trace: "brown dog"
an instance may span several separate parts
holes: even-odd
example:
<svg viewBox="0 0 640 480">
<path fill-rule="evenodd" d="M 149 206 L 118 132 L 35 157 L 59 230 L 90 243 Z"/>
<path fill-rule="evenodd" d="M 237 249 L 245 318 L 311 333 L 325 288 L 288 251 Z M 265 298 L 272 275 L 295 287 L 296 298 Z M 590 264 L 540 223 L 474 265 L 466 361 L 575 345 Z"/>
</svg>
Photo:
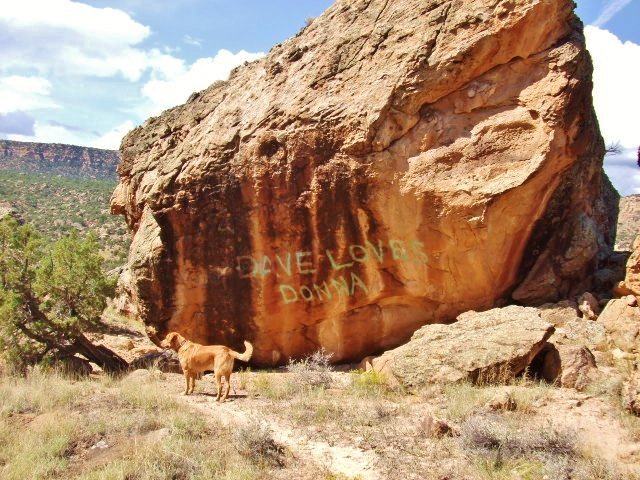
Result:
<svg viewBox="0 0 640 480">
<path fill-rule="evenodd" d="M 163 348 L 170 348 L 177 352 L 186 380 L 186 386 L 185 395 L 193 393 L 196 376 L 206 370 L 214 370 L 217 387 L 216 401 L 220 400 L 222 389 L 222 378 L 226 378 L 226 389 L 221 401 L 225 401 L 229 393 L 231 376 L 235 359 L 247 362 L 253 353 L 253 345 L 247 341 L 244 342 L 246 350 L 241 354 L 221 345 L 205 346 L 189 341 L 176 332 L 170 332 L 161 344 Z"/>
</svg>

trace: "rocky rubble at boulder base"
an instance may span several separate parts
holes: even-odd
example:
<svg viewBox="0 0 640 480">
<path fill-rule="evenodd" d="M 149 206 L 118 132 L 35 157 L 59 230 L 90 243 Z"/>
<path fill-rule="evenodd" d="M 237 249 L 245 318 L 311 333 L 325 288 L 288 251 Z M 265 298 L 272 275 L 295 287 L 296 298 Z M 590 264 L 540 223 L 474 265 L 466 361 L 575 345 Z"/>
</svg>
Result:
<svg viewBox="0 0 640 480">
<path fill-rule="evenodd" d="M 431 384 L 444 384 L 464 381 L 479 382 L 508 382 L 524 371 L 540 352 L 554 331 L 554 327 L 540 318 L 538 311 L 530 307 L 509 306 L 480 313 L 467 312 L 459 316 L 456 323 L 448 325 L 427 325 L 416 331 L 408 343 L 385 353 L 372 361 L 373 369 L 381 373 L 389 383 L 415 389 Z"/>
<path fill-rule="evenodd" d="M 616 285 L 615 291 L 618 295 L 623 296 L 629 295 L 640 296 L 640 236 L 637 236 L 633 242 L 631 252 L 626 264 L 626 269 L 624 281 L 620 282 Z"/>
<path fill-rule="evenodd" d="M 332 352 L 334 361 L 357 358 L 401 344 L 422 324 L 451 321 L 463 311 L 489 309 L 512 297 L 525 305 L 556 301 L 588 290 L 589 275 L 609 253 L 615 233 L 617 196 L 602 170 L 603 144 L 591 104 L 592 68 L 571 0 L 478 0 L 471 2 L 407 0 L 340 0 L 295 37 L 273 48 L 264 59 L 234 69 L 229 79 L 191 96 L 187 103 L 150 119 L 123 139 L 120 183 L 112 198 L 112 212 L 123 214 L 135 234 L 129 257 L 131 289 L 140 317 L 159 338 L 173 329 L 200 343 L 222 343 L 240 348 L 243 338 L 255 343 L 254 363 L 280 364 L 323 347 Z"/>
</svg>

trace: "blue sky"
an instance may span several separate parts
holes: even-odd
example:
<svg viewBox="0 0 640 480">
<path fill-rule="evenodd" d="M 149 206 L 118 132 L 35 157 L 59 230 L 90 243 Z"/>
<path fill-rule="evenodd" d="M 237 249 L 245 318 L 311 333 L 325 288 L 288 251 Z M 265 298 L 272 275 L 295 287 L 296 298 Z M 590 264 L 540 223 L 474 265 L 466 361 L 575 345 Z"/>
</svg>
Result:
<svg viewBox="0 0 640 480">
<path fill-rule="evenodd" d="M 262 55 L 274 45 L 293 35 L 303 27 L 307 18 L 318 16 L 331 4 L 331 0 L 181 0 L 162 1 L 140 0 L 0 0 L 0 137 L 19 140 L 70 143 L 116 149 L 123 134 L 147 118 L 184 101 L 191 92 L 205 88 L 215 80 L 225 78 L 235 65 Z M 640 192 L 640 170 L 635 163 L 635 150 L 640 143 L 637 114 L 640 109 L 640 95 L 636 92 L 640 77 L 640 0 L 577 0 L 577 12 L 585 23 L 588 46 L 594 59 L 594 101 L 606 143 L 620 142 L 624 153 L 606 158 L 606 168 L 618 190 L 625 194 Z"/>
</svg>

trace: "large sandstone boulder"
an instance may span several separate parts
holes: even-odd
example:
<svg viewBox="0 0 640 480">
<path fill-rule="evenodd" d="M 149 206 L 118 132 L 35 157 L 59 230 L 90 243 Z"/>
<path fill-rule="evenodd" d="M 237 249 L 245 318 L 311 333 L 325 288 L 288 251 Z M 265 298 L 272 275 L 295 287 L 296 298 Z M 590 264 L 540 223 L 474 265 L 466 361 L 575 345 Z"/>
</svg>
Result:
<svg viewBox="0 0 640 480">
<path fill-rule="evenodd" d="M 579 312 L 577 303 L 572 300 L 564 300 L 557 303 L 547 303 L 539 306 L 538 308 L 541 318 L 557 327 L 561 327 L 568 323 L 577 319 L 579 320 Z"/>
<path fill-rule="evenodd" d="M 640 345 L 640 308 L 636 306 L 630 306 L 625 299 L 616 299 L 608 302 L 606 306 L 598 318 L 598 323 L 602 324 L 606 329 L 613 347 L 617 347 L 624 352 L 631 353 L 638 353 Z"/>
<path fill-rule="evenodd" d="M 135 234 L 129 257 L 131 284 L 140 317 L 160 338 L 173 329 L 200 343 L 223 343 L 240 348 L 245 337 L 255 344 L 253 362 L 277 365 L 325 346 L 337 361 L 356 358 L 401 344 L 422 324 L 452 321 L 461 311 L 488 309 L 512 297 L 523 303 L 545 303 L 581 293 L 590 288 L 582 282 L 608 252 L 614 236 L 615 195 L 602 170 L 603 145 L 591 103 L 591 63 L 571 0 L 475 0 L 463 3 L 443 0 L 340 0 L 296 37 L 276 47 L 263 59 L 235 69 L 229 79 L 191 96 L 187 103 L 150 119 L 123 139 L 120 183 L 112 198 L 112 212 L 123 214 Z"/>
<path fill-rule="evenodd" d="M 598 377 L 598 372 L 595 358 L 591 351 L 584 346 L 547 343 L 537 358 L 535 364 L 539 359 L 539 364 L 535 366 L 538 370 L 535 373 L 540 375 L 544 380 L 566 388 L 574 388 L 579 391 L 583 390 Z"/>
<path fill-rule="evenodd" d="M 554 331 L 554 327 L 540 318 L 539 313 L 535 308 L 510 306 L 480 313 L 470 312 L 459 315 L 457 322 L 449 325 L 427 325 L 417 330 L 408 343 L 386 353 L 372 361 L 373 369 L 383 374 L 390 384 L 398 384 L 407 388 L 419 388 L 428 384 L 449 383 L 464 381 L 498 383 L 510 381 L 518 374 L 524 371 L 538 354 Z"/>
<path fill-rule="evenodd" d="M 594 351 L 604 352 L 609 349 L 609 341 L 606 328 L 601 323 L 587 320 L 580 318 L 576 318 L 557 328 L 552 340 L 554 344 L 559 345 L 585 346 Z"/>
<path fill-rule="evenodd" d="M 622 296 L 631 294 L 640 297 L 640 236 L 637 236 L 633 242 L 631 255 L 629 257 L 626 264 L 626 272 L 624 281 L 619 283 L 616 289 L 616 293 Z"/>
<path fill-rule="evenodd" d="M 118 278 L 115 294 L 112 302 L 113 306 L 119 313 L 132 319 L 137 319 L 137 304 L 134 300 L 135 296 L 131 283 L 131 274 L 128 265 L 126 265 L 122 268 Z"/>
</svg>

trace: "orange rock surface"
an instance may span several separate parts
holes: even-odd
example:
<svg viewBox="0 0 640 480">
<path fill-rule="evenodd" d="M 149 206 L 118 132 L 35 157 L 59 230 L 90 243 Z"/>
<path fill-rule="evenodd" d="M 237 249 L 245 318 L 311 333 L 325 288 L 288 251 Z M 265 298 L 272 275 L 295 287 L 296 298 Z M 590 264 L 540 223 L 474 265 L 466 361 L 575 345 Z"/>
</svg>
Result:
<svg viewBox="0 0 640 480">
<path fill-rule="evenodd" d="M 591 61 L 585 49 L 582 27 L 569 0 L 476 0 L 467 2 L 436 0 L 340 0 L 295 37 L 275 47 L 264 59 L 234 69 L 229 79 L 191 96 L 187 103 L 150 119 L 123 139 L 120 183 L 112 198 L 112 212 L 123 214 L 135 234 L 130 253 L 131 290 L 141 318 L 160 337 L 175 329 L 196 342 L 240 346 L 244 338 L 255 343 L 254 362 L 271 366 L 325 347 L 338 360 L 354 359 L 401 344 L 422 324 L 452 321 L 461 311 L 486 309 L 513 299 L 526 304 L 544 303 L 587 290 L 581 283 L 610 249 L 615 231 L 615 193 L 602 172 L 603 144 L 592 107 Z"/>
</svg>

